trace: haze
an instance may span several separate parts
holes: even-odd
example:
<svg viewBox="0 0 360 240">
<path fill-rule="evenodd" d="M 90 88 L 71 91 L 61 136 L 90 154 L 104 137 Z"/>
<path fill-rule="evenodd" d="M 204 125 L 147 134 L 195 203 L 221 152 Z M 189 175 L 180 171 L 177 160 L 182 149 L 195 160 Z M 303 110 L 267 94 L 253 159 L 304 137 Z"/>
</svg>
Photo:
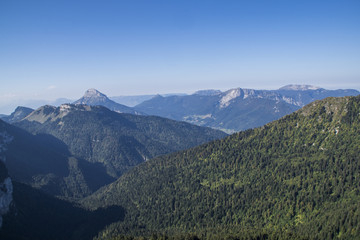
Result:
<svg viewBox="0 0 360 240">
<path fill-rule="evenodd" d="M 345 88 L 360 89 L 360 1 L 352 1 L 158 1 L 23 1 L 1 0 L 0 5 L 0 108 L 23 99 L 39 99 L 54 100 L 61 97 L 77 99 L 89 88 L 95 88 L 110 96 L 182 92 L 190 93 L 200 89 L 217 89 L 224 90 L 237 87 L 261 89 L 275 89 L 288 84 L 310 84 L 330 89 Z"/>
</svg>

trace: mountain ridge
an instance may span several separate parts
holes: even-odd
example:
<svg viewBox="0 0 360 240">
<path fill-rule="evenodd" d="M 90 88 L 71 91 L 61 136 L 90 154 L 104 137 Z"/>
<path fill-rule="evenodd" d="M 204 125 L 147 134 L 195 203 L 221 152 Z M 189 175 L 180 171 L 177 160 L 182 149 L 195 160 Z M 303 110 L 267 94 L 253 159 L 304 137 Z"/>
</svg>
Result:
<svg viewBox="0 0 360 240">
<path fill-rule="evenodd" d="M 203 90 L 203 94 L 198 94 L 201 90 L 191 95 L 181 96 L 161 97 L 155 97 L 136 106 L 134 108 L 151 115 L 156 115 L 176 120 L 185 121 L 201 126 L 205 126 L 223 130 L 229 133 L 235 132 L 261 126 L 297 110 L 309 103 L 313 101 L 322 99 L 329 96 L 337 97 L 357 95 L 360 93 L 356 90 L 349 89 L 341 90 L 328 90 L 309 85 L 288 85 L 276 90 L 259 90 L 243 88 L 235 88 L 223 92 L 216 90 Z"/>
<path fill-rule="evenodd" d="M 215 130 L 153 116 L 144 116 L 114 112 L 102 106 L 96 106 L 68 104 L 64 104 L 59 107 L 45 106 L 38 108 L 21 121 L 14 123 L 15 126 L 29 132 L 29 134 L 21 133 L 25 136 L 16 138 L 20 149 L 25 148 L 21 151 L 16 151 L 15 144 L 8 153 L 14 161 L 9 162 L 9 169 L 19 177 L 22 181 L 42 188 L 51 189 L 50 184 L 55 184 L 57 189 L 61 189 L 61 185 L 65 185 L 64 189 L 72 188 L 70 193 L 58 191 L 55 195 L 68 195 L 77 198 L 87 195 L 103 185 L 111 182 L 133 167 L 153 157 L 201 144 L 208 141 L 226 136 L 225 133 Z M 26 153 L 34 158 L 34 167 L 29 169 L 42 169 L 49 164 L 45 162 L 38 167 L 36 159 L 44 160 L 39 154 L 47 152 L 34 146 L 31 148 L 24 146 L 26 139 L 30 142 L 41 144 L 55 151 L 57 157 L 48 157 L 54 159 L 58 159 L 59 166 L 55 169 L 47 168 L 40 172 L 35 172 L 29 175 L 22 172 L 27 170 L 12 165 L 11 163 L 20 162 Z M 60 174 L 50 175 L 59 171 L 63 169 Z M 24 166 L 31 163 L 23 162 Z M 73 181 L 79 181 L 72 185 Z"/>
</svg>

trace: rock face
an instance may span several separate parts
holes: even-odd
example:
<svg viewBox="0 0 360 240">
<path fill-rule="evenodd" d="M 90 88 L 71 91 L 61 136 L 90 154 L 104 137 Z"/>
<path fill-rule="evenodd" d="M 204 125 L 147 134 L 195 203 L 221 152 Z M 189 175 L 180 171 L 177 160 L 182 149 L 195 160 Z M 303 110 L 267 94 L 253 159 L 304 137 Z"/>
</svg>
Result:
<svg viewBox="0 0 360 240">
<path fill-rule="evenodd" d="M 125 106 L 126 105 L 119 104 L 111 100 L 104 94 L 95 89 L 88 89 L 85 93 L 83 97 L 72 103 L 77 105 L 82 104 L 84 104 L 92 106 L 99 106 L 97 105 L 103 106 L 111 110 L 116 112 L 123 113 L 140 114 L 139 112 L 134 110 L 133 108 Z"/>
</svg>

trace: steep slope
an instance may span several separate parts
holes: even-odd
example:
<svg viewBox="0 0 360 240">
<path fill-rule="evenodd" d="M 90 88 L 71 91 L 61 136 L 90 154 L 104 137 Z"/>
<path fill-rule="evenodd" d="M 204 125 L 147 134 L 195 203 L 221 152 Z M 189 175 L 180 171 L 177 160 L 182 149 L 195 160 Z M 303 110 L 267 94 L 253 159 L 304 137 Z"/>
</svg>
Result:
<svg viewBox="0 0 360 240">
<path fill-rule="evenodd" d="M 315 102 L 294 113 L 263 127 L 234 134 L 222 140 L 218 140 L 195 148 L 154 159 L 136 167 L 113 183 L 85 199 L 83 203 L 90 208 L 116 205 L 124 207 L 127 213 L 124 221 L 113 224 L 100 236 L 111 236 L 121 234 L 145 234 L 153 232 L 166 233 L 171 236 L 193 231 L 199 238 L 208 239 L 328 239 L 337 238 L 356 239 L 360 237 L 360 158 L 360 96 L 356 97 L 330 98 Z"/>
<path fill-rule="evenodd" d="M 11 123 L 22 120 L 24 118 L 31 113 L 34 109 L 18 106 L 13 113 L 10 114 L 12 115 L 1 117 L 1 119 L 7 122 Z"/>
<path fill-rule="evenodd" d="M 100 92 L 95 89 L 88 89 L 85 93 L 83 97 L 72 103 L 75 104 L 80 104 L 85 105 L 96 106 L 98 105 L 103 106 L 111 110 L 116 112 L 123 113 L 140 114 L 140 112 L 135 110 L 132 108 L 115 102 L 109 99 L 107 96 Z"/>
<path fill-rule="evenodd" d="M 13 201 L 10 210 L 4 217 L 3 226 L 0 230 L 0 239 L 9 240 L 29 239 L 46 240 L 50 239 L 57 240 L 76 240 L 80 239 L 84 240 L 89 239 L 96 235 L 99 230 L 113 221 L 118 221 L 123 219 L 124 215 L 124 209 L 117 207 L 113 207 L 105 209 L 100 209 L 96 211 L 87 211 L 68 202 L 55 198 L 24 184 L 14 182 Z"/>
<path fill-rule="evenodd" d="M 72 155 L 79 159 L 83 159 L 91 163 L 95 163 L 106 168 L 107 174 L 112 177 L 117 177 L 136 165 L 156 156 L 192 147 L 214 139 L 220 138 L 226 135 L 222 132 L 208 128 L 204 128 L 192 125 L 182 122 L 178 122 L 158 117 L 144 116 L 117 113 L 100 106 L 74 105 L 62 105 L 59 107 L 45 106 L 36 110 L 22 121 L 15 124 L 25 129 L 34 134 L 48 134 L 63 142 L 69 150 Z"/>
<path fill-rule="evenodd" d="M 9 212 L 11 201 L 12 203 L 13 197 L 13 187 L 11 179 L 8 174 L 7 170 L 3 161 L 0 158 L 0 230 L 1 230 L 3 223 L 3 215 L 7 214 Z"/>
<path fill-rule="evenodd" d="M 233 132 L 261 126 L 267 123 L 277 119 L 296 110 L 313 101 L 332 96 L 336 97 L 356 95 L 360 93 L 355 90 L 328 90 L 306 85 L 289 85 L 277 90 L 258 90 L 237 88 L 222 92 L 214 90 L 210 90 L 198 91 L 192 95 L 184 96 L 175 96 L 167 97 L 157 96 L 136 106 L 135 108 L 150 115 L 155 115 L 189 122 L 195 124 L 224 130 L 228 132 Z"/>
<path fill-rule="evenodd" d="M 43 134 L 35 136 L 21 129 L 6 123 L 0 120 L 0 129 L 1 159 L 6 160 L 6 165 L 13 180 L 23 182 L 54 195 L 72 198 L 77 198 L 86 196 L 106 184 L 111 183 L 115 179 L 107 174 L 103 166 L 73 157 L 64 143 L 50 135 Z"/>
<path fill-rule="evenodd" d="M 4 215 L 9 211 L 13 196 L 12 193 L 13 190 L 12 181 L 8 173 L 8 171 L 5 165 L 5 162 L 6 158 L 4 154 L 4 153 L 7 149 L 9 142 L 12 140 L 3 129 L 2 130 L 0 126 L 0 230 L 1 230 L 3 222 L 3 215 Z M 3 120 L 0 120 L 0 125 L 2 121 Z"/>
</svg>

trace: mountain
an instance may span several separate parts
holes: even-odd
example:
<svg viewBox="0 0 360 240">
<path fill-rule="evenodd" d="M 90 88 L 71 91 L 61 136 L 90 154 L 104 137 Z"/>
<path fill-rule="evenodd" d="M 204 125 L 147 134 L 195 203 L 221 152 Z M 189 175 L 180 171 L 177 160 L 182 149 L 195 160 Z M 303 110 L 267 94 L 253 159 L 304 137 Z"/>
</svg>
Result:
<svg viewBox="0 0 360 240">
<path fill-rule="evenodd" d="M 157 95 L 134 95 L 132 96 L 118 96 L 110 97 L 110 99 L 118 103 L 131 107 L 133 107 L 156 96 Z M 180 93 L 170 93 L 168 94 L 162 94 L 162 96 L 184 96 L 188 94 Z"/>
<path fill-rule="evenodd" d="M 95 89 L 88 89 L 85 93 L 83 97 L 72 103 L 75 104 L 83 104 L 92 106 L 96 106 L 98 105 L 103 106 L 113 111 L 121 113 L 141 114 L 140 112 L 135 110 L 132 108 L 115 102 L 109 99 L 107 96 L 100 92 Z"/>
<path fill-rule="evenodd" d="M 155 96 L 156 95 L 137 95 L 133 96 L 118 96 L 110 97 L 110 99 L 117 103 L 125 105 L 131 107 L 133 107 L 147 100 L 149 100 Z"/>
<path fill-rule="evenodd" d="M 302 107 L 309 103 L 314 101 L 323 99 L 327 97 L 332 97 L 355 96 L 360 94 L 360 92 L 356 90 L 350 89 L 327 90 L 323 88 L 318 87 L 309 85 L 287 85 L 277 90 L 278 93 L 291 99 L 291 102 L 296 105 Z"/>
<path fill-rule="evenodd" d="M 300 91 L 317 90 L 321 88 L 316 86 L 310 85 L 297 85 L 291 84 L 280 88 L 279 90 L 285 90 L 296 91 Z"/>
<path fill-rule="evenodd" d="M 40 190 L 44 190 L 56 196 L 57 191 L 70 191 L 81 187 L 79 180 L 84 173 L 86 177 L 88 169 L 79 167 L 72 166 L 70 171 L 66 170 L 71 163 L 78 160 L 74 159 L 70 160 L 66 156 L 66 152 L 58 153 L 38 137 L 32 135 L 23 130 L 6 123 L 0 120 L 0 239 L 14 240 L 23 239 L 37 239 L 41 240 L 52 239 L 91 239 L 103 228 L 112 222 L 122 220 L 124 216 L 124 209 L 120 207 L 114 207 L 92 211 L 85 210 L 76 205 L 54 197 Z M 101 182 L 102 175 L 99 170 L 95 176 Z M 17 182 L 19 181 L 26 182 L 34 187 Z M 6 169 L 9 165 L 9 173 Z"/>
<path fill-rule="evenodd" d="M 134 168 L 122 176 L 115 182 L 101 189 L 83 201 L 84 206 L 94 209 L 107 206 L 122 206 L 126 212 L 124 220 L 113 224 L 100 233 L 101 239 L 105 239 L 118 236 L 112 239 L 128 239 L 129 235 L 146 236 L 153 234 L 163 238 L 178 236 L 180 240 L 184 234 L 191 234 L 193 239 L 358 239 L 360 235 L 360 163 L 359 159 L 360 145 L 360 96 L 355 97 L 330 98 L 312 103 L 293 113 L 262 127 L 237 133 L 223 139 L 214 141 L 194 148 L 153 159 Z"/>
<path fill-rule="evenodd" d="M 7 122 L 11 123 L 22 120 L 24 118 L 31 113 L 31 112 L 35 110 L 30 108 L 20 106 L 18 107 L 17 107 L 13 113 L 10 114 L 12 115 L 6 116 L 1 117 L 1 119 Z"/>
<path fill-rule="evenodd" d="M 50 103 L 43 104 L 41 105 L 46 105 L 61 106 L 59 105 L 70 103 L 74 101 L 74 100 L 66 98 L 59 98 L 53 101 L 48 102 Z"/>
<path fill-rule="evenodd" d="M 8 169 L 22 181 L 49 191 L 55 195 L 64 195 L 70 197 L 82 197 L 115 179 L 133 167 L 153 157 L 185 149 L 216 139 L 226 136 L 223 132 L 207 128 L 195 126 L 187 123 L 151 116 L 142 116 L 130 114 L 120 114 L 101 106 L 95 106 L 66 104 L 59 107 L 44 106 L 34 111 L 24 119 L 13 124 L 33 134 L 19 133 L 19 129 L 14 129 L 10 126 L 5 127 L 12 130 L 12 135 L 8 129 L 9 136 L 14 136 L 14 140 L 10 145 L 8 153 Z M 19 161 L 27 168 L 20 167 Z M 43 172 L 35 171 L 44 168 Z M 55 193 L 53 189 L 60 189 Z M 16 133 L 23 136 L 15 136 Z M 46 147 L 46 151 L 40 149 Z M 32 163 L 29 159 L 35 159 Z M 32 173 L 30 169 L 35 169 Z"/>
<path fill-rule="evenodd" d="M 3 113 L 7 113 L 5 114 L 0 114 L 1 115 L 9 115 L 19 106 L 23 106 L 29 108 L 35 109 L 40 107 L 44 105 L 48 105 L 59 106 L 62 104 L 69 103 L 73 102 L 74 100 L 69 99 L 65 98 L 58 98 L 60 99 L 52 100 L 46 100 L 26 99 L 15 99 L 10 102 L 2 103 L 0 103 L 0 112 Z"/>
<path fill-rule="evenodd" d="M 135 109 L 150 115 L 155 115 L 181 121 L 186 121 L 197 125 L 210 127 L 223 130 L 231 133 L 238 131 L 261 126 L 267 123 L 277 119 L 298 109 L 315 100 L 319 100 L 328 97 L 354 96 L 360 93 L 355 90 L 327 90 L 307 85 L 289 85 L 277 90 L 260 90 L 236 88 L 223 92 L 216 90 L 202 90 L 186 96 L 176 96 L 164 97 L 159 95 L 136 106 Z"/>
<path fill-rule="evenodd" d="M 135 108 L 150 115 L 155 115 L 177 120 L 186 121 L 197 125 L 210 127 L 223 130 L 230 132 L 261 126 L 268 122 L 275 120 L 285 115 L 294 111 L 299 108 L 282 100 L 282 96 L 270 91 L 243 89 L 234 89 L 221 93 L 215 91 L 205 92 L 200 92 L 186 96 L 175 96 L 167 97 L 157 96 L 136 106 Z"/>
<path fill-rule="evenodd" d="M 61 196 L 68 198 L 75 198 L 84 197 L 104 185 L 112 182 L 116 179 L 107 175 L 104 168 L 94 163 L 90 163 L 84 160 L 75 158 L 69 151 L 67 146 L 62 142 L 51 135 L 41 134 L 35 136 L 22 129 L 6 123 L 0 120 L 0 128 L 1 158 L 5 160 L 9 173 L 13 180 L 25 183 L 38 189 L 40 189 L 52 195 Z M 96 180 L 92 179 L 96 176 Z"/>
<path fill-rule="evenodd" d="M 210 90 L 200 90 L 195 92 L 194 95 L 209 96 L 218 95 L 222 93 L 220 90 L 208 89 Z"/>
</svg>

